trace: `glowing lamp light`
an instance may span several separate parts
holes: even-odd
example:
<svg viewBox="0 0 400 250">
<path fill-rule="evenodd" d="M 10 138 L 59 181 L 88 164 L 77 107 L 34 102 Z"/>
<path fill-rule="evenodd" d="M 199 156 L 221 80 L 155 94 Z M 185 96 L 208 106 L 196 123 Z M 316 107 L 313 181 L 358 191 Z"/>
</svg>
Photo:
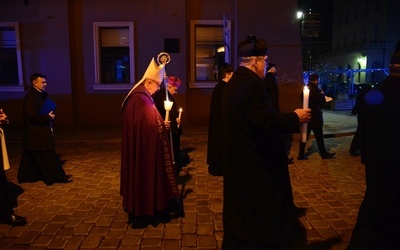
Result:
<svg viewBox="0 0 400 250">
<path fill-rule="evenodd" d="M 356 60 L 361 63 L 365 63 L 367 59 L 366 56 L 361 56 L 363 57 L 360 57 Z"/>
<path fill-rule="evenodd" d="M 220 53 L 225 52 L 225 46 L 222 46 L 217 49 L 217 53 Z"/>
<path fill-rule="evenodd" d="M 297 13 L 297 19 L 301 19 L 303 16 L 303 12 L 299 11 Z"/>
</svg>

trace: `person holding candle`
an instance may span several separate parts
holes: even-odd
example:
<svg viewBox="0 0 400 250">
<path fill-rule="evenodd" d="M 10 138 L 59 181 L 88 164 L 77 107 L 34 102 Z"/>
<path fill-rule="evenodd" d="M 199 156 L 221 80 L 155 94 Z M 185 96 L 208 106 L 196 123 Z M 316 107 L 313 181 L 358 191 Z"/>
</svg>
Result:
<svg viewBox="0 0 400 250">
<path fill-rule="evenodd" d="M 181 84 L 181 80 L 175 76 L 169 76 L 167 81 L 167 92 L 165 92 L 165 85 L 162 85 L 160 91 L 157 91 L 153 96 L 154 101 L 157 108 L 162 117 L 165 117 L 166 111 L 164 106 L 164 102 L 166 98 L 173 103 L 169 113 L 170 126 L 170 130 L 172 137 L 173 150 L 175 165 L 175 169 L 176 175 L 183 175 L 188 174 L 184 171 L 182 171 L 182 167 L 179 160 L 180 156 L 180 137 L 182 133 L 181 122 L 180 116 L 183 111 L 179 112 L 177 103 L 174 98 Z"/>
<path fill-rule="evenodd" d="M 292 112 L 284 113 L 277 113 L 273 107 L 263 80 L 267 65 L 267 44 L 265 40 L 258 39 L 254 36 L 248 36 L 246 40 L 239 42 L 237 53 L 239 60 L 239 65 L 226 85 L 222 94 L 223 146 L 223 171 L 224 181 L 223 204 L 223 220 L 224 232 L 222 249 L 278 249 L 292 238 L 297 223 L 296 210 L 294 205 L 287 160 L 287 156 L 284 143 L 281 139 L 280 134 L 298 132 L 301 124 L 310 121 L 310 110 L 297 109 Z"/>
<path fill-rule="evenodd" d="M 222 164 L 223 154 L 223 135 L 222 118 L 222 114 L 221 99 L 223 90 L 225 86 L 233 74 L 233 67 L 227 63 L 223 63 L 219 69 L 219 80 L 213 90 L 210 108 L 208 135 L 207 160 L 209 174 L 216 176 L 223 176 L 223 168 Z"/>
<path fill-rule="evenodd" d="M 165 69 L 165 64 L 157 65 L 153 57 L 142 79 L 133 87 L 124 100 L 122 105 L 123 117 L 123 128 L 121 160 L 121 174 L 120 193 L 123 198 L 123 205 L 124 209 L 128 214 L 128 223 L 133 228 L 145 228 L 149 224 L 156 226 L 160 223 L 167 223 L 172 217 L 180 215 L 179 211 L 173 211 L 180 206 L 177 205 L 179 194 L 174 172 L 173 157 L 171 151 L 168 129 L 171 122 L 165 122 L 155 106 L 153 99 L 151 95 L 158 91 L 163 80 Z"/>
<path fill-rule="evenodd" d="M 323 114 L 322 109 L 326 102 L 325 95 L 323 91 L 318 87 L 319 79 L 319 75 L 315 73 L 310 75 L 308 84 L 307 86 L 309 90 L 309 101 L 308 106 L 311 110 L 311 121 L 306 125 L 307 129 L 301 137 L 306 137 L 300 140 L 299 153 L 297 159 L 300 160 L 307 160 L 308 158 L 305 154 L 306 143 L 309 137 L 311 130 L 313 131 L 322 160 L 323 159 L 328 159 L 333 157 L 336 153 L 331 153 L 326 150 L 323 137 Z M 304 100 L 304 90 L 302 96 L 302 100 Z"/>
</svg>

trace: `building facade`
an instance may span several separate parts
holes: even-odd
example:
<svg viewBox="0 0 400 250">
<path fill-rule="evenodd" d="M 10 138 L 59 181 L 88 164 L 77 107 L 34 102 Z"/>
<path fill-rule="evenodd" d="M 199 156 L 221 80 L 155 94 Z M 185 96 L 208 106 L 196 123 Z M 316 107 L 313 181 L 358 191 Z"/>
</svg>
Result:
<svg viewBox="0 0 400 250">
<path fill-rule="evenodd" d="M 236 67 L 236 44 L 250 34 L 264 39 L 269 43 L 269 60 L 278 65 L 280 69 L 278 73 L 283 86 L 280 93 L 283 110 L 292 110 L 300 105 L 298 98 L 302 83 L 302 71 L 300 39 L 300 33 L 295 15 L 297 8 L 297 0 L 274 0 L 268 1 L 246 0 L 221 0 L 217 1 L 203 0 L 56 0 L 2 0 L 0 6 L 0 107 L 4 109 L 15 126 L 22 125 L 22 101 L 30 85 L 29 76 L 36 72 L 46 74 L 48 83 L 46 90 L 57 104 L 55 126 L 71 127 L 76 126 L 109 126 L 120 125 L 122 120 L 121 107 L 122 100 L 136 82 L 140 80 L 151 59 L 156 57 L 163 51 L 169 53 L 170 61 L 166 67 L 167 74 L 179 77 L 183 83 L 179 89 L 176 99 L 178 104 L 183 110 L 183 123 L 207 123 L 212 91 L 216 81 L 217 69 L 216 62 L 227 61 Z"/>
<path fill-rule="evenodd" d="M 400 2 L 395 0 L 355 0 L 351 1 L 337 0 L 333 2 L 332 47 L 331 52 L 321 55 L 321 61 L 329 61 L 333 63 L 337 66 L 337 70 L 333 72 L 333 81 L 349 83 L 351 81 L 356 84 L 368 83 L 373 85 L 383 80 L 387 73 L 387 69 L 391 55 L 395 48 L 396 43 L 400 40 L 400 27 L 398 24 L 398 15 L 400 8 Z M 351 85 L 348 91 L 353 91 Z"/>
</svg>

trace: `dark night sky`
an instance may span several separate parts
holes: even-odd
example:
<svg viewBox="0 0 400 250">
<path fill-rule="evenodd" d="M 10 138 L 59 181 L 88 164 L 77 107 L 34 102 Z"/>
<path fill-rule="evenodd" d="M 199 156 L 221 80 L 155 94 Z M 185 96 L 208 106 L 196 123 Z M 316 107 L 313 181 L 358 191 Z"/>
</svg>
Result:
<svg viewBox="0 0 400 250">
<path fill-rule="evenodd" d="M 306 14 L 311 8 L 311 13 L 319 13 L 320 15 L 321 26 L 320 31 L 320 40 L 331 40 L 332 22 L 332 11 L 333 9 L 332 4 L 333 0 L 298 0 L 298 5 L 299 11 L 301 11 Z"/>
</svg>

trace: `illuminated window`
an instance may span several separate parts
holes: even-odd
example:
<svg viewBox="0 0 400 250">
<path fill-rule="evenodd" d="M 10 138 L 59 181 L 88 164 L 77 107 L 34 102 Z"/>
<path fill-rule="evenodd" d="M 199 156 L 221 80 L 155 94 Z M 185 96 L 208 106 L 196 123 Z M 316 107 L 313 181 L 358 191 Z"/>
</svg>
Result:
<svg viewBox="0 0 400 250">
<path fill-rule="evenodd" d="M 228 20 L 192 20 L 190 30 L 190 66 L 191 64 L 190 73 L 190 80 L 189 87 L 198 88 L 210 88 L 214 87 L 218 80 L 218 69 L 221 64 L 225 62 L 230 63 L 230 54 L 231 50 L 230 43 L 230 32 L 231 22 Z"/>
<path fill-rule="evenodd" d="M 94 22 L 94 43 L 95 65 L 95 83 L 92 87 L 96 90 L 123 90 L 130 89 L 134 82 L 135 73 L 134 72 L 134 26 L 133 22 Z"/>
<path fill-rule="evenodd" d="M 0 22 L 0 91 L 5 92 L 24 91 L 22 72 L 21 51 L 20 44 L 19 31 L 19 27 L 17 22 Z"/>
</svg>

